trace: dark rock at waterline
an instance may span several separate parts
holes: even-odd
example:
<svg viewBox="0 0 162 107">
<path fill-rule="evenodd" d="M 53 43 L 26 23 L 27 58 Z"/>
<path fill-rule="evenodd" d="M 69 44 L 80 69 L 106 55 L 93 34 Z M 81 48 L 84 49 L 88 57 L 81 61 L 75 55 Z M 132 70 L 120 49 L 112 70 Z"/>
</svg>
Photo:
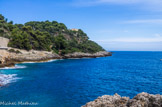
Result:
<svg viewBox="0 0 162 107">
<path fill-rule="evenodd" d="M 142 93 L 141 93 L 135 96 L 133 99 L 129 99 L 129 97 L 121 97 L 121 96 L 117 94 L 113 95 L 115 96 L 105 95 L 101 97 L 99 97 L 95 100 L 90 102 L 83 106 L 81 107 L 162 107 L 162 95 L 157 95 L 149 94 L 144 92 Z"/>
<path fill-rule="evenodd" d="M 94 54 L 88 53 L 77 52 L 73 53 L 66 54 L 62 57 L 65 58 L 82 58 L 87 57 L 92 58 L 101 57 L 110 56 L 113 54 L 111 52 L 101 51 L 100 52 L 92 53 Z"/>
<path fill-rule="evenodd" d="M 5 62 L 7 63 L 0 64 L 0 68 L 7 67 L 11 67 L 15 65 L 15 63 L 13 62 Z"/>
<path fill-rule="evenodd" d="M 10 66 L 14 66 L 14 63 L 23 62 L 34 61 L 32 62 L 39 61 L 37 62 L 42 61 L 44 61 L 52 59 L 60 59 L 75 58 L 85 58 L 83 57 L 93 58 L 100 57 L 111 56 L 112 54 L 111 52 L 101 51 L 93 54 L 89 53 L 84 53 L 78 52 L 66 54 L 63 56 L 61 56 L 55 53 L 43 51 L 36 51 L 34 50 L 30 51 L 18 50 L 22 53 L 16 54 L 17 53 L 13 53 L 6 51 L 2 52 L 6 55 L 3 55 L 3 57 L 0 57 L 0 68 L 3 67 Z M 1 51 L 0 53 L 2 53 Z M 1 63 L 2 62 L 4 63 Z"/>
</svg>

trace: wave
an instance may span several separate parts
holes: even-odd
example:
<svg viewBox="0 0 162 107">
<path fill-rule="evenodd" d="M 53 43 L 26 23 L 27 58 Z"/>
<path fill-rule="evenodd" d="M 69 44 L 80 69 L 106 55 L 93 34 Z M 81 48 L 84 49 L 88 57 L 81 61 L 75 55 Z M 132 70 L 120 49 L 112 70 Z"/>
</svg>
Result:
<svg viewBox="0 0 162 107">
<path fill-rule="evenodd" d="M 47 61 L 48 62 L 53 62 L 58 60 L 59 59 L 55 59 Z"/>
<path fill-rule="evenodd" d="M 37 63 L 35 62 L 22 62 L 25 63 Z"/>
<path fill-rule="evenodd" d="M 22 66 L 18 65 L 13 66 L 15 67 L 8 67 L 0 68 L 1 69 L 22 69 L 27 67 L 22 65 L 20 65 Z"/>
<path fill-rule="evenodd" d="M 53 62 L 61 59 L 53 59 L 51 60 L 46 61 L 34 62 L 23 62 L 23 63 L 27 64 L 30 63 L 28 64 L 33 63 L 40 63 Z"/>
<path fill-rule="evenodd" d="M 27 67 L 23 65 L 16 65 L 12 67 L 8 67 L 0 68 L 0 70 L 9 69 L 22 69 Z M 30 63 L 28 64 L 37 63 L 43 63 L 52 62 L 60 60 L 64 60 L 62 59 L 53 59 L 51 60 L 39 62 L 24 62 L 22 63 L 27 64 Z"/>
<path fill-rule="evenodd" d="M 17 77 L 16 78 L 17 74 L 7 74 L 9 75 L 5 74 L 0 74 L 0 85 L 3 86 L 10 83 L 15 82 L 16 82 L 17 79 L 22 79 Z"/>
</svg>

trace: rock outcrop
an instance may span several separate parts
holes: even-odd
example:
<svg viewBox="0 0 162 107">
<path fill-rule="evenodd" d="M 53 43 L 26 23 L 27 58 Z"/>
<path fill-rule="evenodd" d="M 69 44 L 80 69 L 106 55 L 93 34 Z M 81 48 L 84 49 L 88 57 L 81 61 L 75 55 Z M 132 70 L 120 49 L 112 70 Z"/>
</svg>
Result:
<svg viewBox="0 0 162 107">
<path fill-rule="evenodd" d="M 2 37 L 0 37 L 0 47 L 7 47 L 8 45 L 9 39 Z"/>
<path fill-rule="evenodd" d="M 10 59 L 16 62 L 20 62 L 31 61 L 43 61 L 51 59 L 60 59 L 61 58 L 58 54 L 46 51 L 39 51 L 33 50 L 29 51 L 23 50 L 17 50 L 21 52 L 19 53 L 10 53 Z"/>
<path fill-rule="evenodd" d="M 5 64 L 9 58 L 9 56 L 10 56 L 8 51 L 4 50 L 0 50 L 0 64 Z"/>
<path fill-rule="evenodd" d="M 16 65 L 14 64 L 20 62 L 33 61 L 44 61 L 52 59 L 60 59 L 61 57 L 57 54 L 51 52 L 43 51 L 39 51 L 33 50 L 29 51 L 17 49 L 11 48 L 9 48 L 9 50 L 12 49 L 16 52 L 16 51 L 20 52 L 18 53 L 11 52 L 7 50 L 0 50 L 0 67 L 12 66 Z"/>
<path fill-rule="evenodd" d="M 65 58 L 82 58 L 87 57 L 94 58 L 99 57 L 110 56 L 113 54 L 111 52 L 101 51 L 93 54 L 89 53 L 86 53 L 78 52 L 66 54 L 62 57 Z"/>
<path fill-rule="evenodd" d="M 121 96 L 117 94 L 113 95 L 115 96 L 105 95 L 101 97 L 99 97 L 95 100 L 86 104 L 87 105 L 81 106 L 84 107 L 162 107 L 162 95 L 157 95 L 149 94 L 144 92 L 142 93 L 141 93 L 137 95 L 132 99 L 129 99 L 129 97 L 121 97 Z"/>
<path fill-rule="evenodd" d="M 22 50 L 14 48 L 8 48 L 8 50 L 0 50 L 0 67 L 10 66 L 14 66 L 15 63 L 21 62 L 34 61 L 32 62 L 37 61 L 44 61 L 52 59 L 60 59 L 75 58 L 79 58 L 88 57 L 93 58 L 98 57 L 111 56 L 111 52 L 102 51 L 92 54 L 88 53 L 74 52 L 76 53 L 67 54 L 63 56 L 61 56 L 55 53 L 46 51 L 42 51 L 30 50 L 31 51 Z"/>
</svg>

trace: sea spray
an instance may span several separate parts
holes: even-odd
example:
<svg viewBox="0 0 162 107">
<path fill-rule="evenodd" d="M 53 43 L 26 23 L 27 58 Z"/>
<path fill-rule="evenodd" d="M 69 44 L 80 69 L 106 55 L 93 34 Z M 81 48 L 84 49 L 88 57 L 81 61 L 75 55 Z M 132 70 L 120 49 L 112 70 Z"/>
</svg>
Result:
<svg viewBox="0 0 162 107">
<path fill-rule="evenodd" d="M 7 74 L 9 75 L 4 74 L 0 74 L 0 85 L 3 86 L 7 84 L 12 82 L 16 82 L 17 79 L 21 79 L 22 78 L 18 78 L 17 75 L 18 74 Z"/>
<path fill-rule="evenodd" d="M 20 65 L 16 65 L 13 67 L 8 67 L 0 68 L 0 70 L 7 69 L 21 69 L 26 68 L 26 66 Z"/>
<path fill-rule="evenodd" d="M 61 59 L 54 59 L 45 61 L 35 62 L 22 62 L 25 64 L 31 64 L 36 63 L 40 63 L 53 62 L 59 60 L 63 60 Z"/>
</svg>

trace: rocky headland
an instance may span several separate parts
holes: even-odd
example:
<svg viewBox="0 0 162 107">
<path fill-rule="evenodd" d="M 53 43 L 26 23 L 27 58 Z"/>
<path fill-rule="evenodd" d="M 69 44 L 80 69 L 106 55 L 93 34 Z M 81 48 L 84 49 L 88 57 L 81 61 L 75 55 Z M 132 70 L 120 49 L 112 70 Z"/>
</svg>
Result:
<svg viewBox="0 0 162 107">
<path fill-rule="evenodd" d="M 103 57 L 107 56 L 111 56 L 111 52 L 101 51 L 93 54 L 89 53 L 85 53 L 79 52 L 71 53 L 63 55 L 59 55 L 55 53 L 46 51 L 42 51 L 30 50 L 31 51 L 22 50 L 14 48 L 10 48 L 7 50 L 0 50 L 0 67 L 13 66 L 14 66 L 15 63 L 27 62 L 31 61 L 35 62 L 36 60 L 36 62 L 47 61 L 53 59 L 59 59 L 76 58 L 86 58 L 86 57 L 90 58 Z M 9 50 L 15 50 L 11 52 Z"/>
<path fill-rule="evenodd" d="M 78 52 L 66 54 L 63 56 L 61 57 L 66 58 L 85 58 L 83 57 L 87 58 L 85 57 L 93 58 L 100 57 L 111 56 L 112 53 L 111 52 L 101 51 L 100 52 L 92 53 L 93 54 L 89 53 Z"/>
<path fill-rule="evenodd" d="M 16 64 L 14 63 L 29 62 L 29 61 L 36 62 L 34 61 L 38 62 L 47 61 L 53 59 L 60 59 L 77 58 L 93 58 L 100 57 L 111 56 L 112 53 L 110 52 L 104 51 L 102 48 L 98 51 L 94 53 L 86 52 L 72 52 L 64 54 L 60 54 L 60 52 L 63 50 L 59 50 L 58 54 L 51 50 L 52 51 L 48 51 L 36 50 L 32 49 L 27 51 L 26 49 L 21 49 L 10 47 L 8 47 L 8 43 L 9 44 L 11 40 L 3 37 L 0 37 L 0 68 L 8 66 L 13 66 Z M 89 48 L 92 49 L 94 48 Z"/>
<path fill-rule="evenodd" d="M 62 55 L 59 55 L 55 53 L 46 51 L 42 51 L 32 50 L 28 51 L 14 48 L 8 48 L 7 50 L 1 49 L 0 52 L 0 68 L 7 67 L 14 67 L 16 63 L 29 62 L 42 62 L 47 61 L 53 59 L 59 59 L 76 58 L 84 58 L 86 57 L 91 58 L 100 57 L 109 56 L 112 54 L 109 52 L 103 51 L 95 53 L 96 54 L 84 53 L 76 52 L 74 53 Z M 14 80 L 15 76 L 14 78 L 15 75 L 9 75 L 1 74 L 0 77 L 0 86 L 3 86 Z"/>
<path fill-rule="evenodd" d="M 86 105 L 82 106 L 83 107 L 162 107 L 162 95 L 158 95 L 160 94 L 156 95 L 150 94 L 144 92 L 142 93 L 141 93 L 137 95 L 132 99 L 131 99 L 128 97 L 121 97 L 121 96 L 117 94 L 113 95 L 115 96 L 105 95 L 101 97 L 99 97 L 93 101 L 87 103 Z"/>
</svg>

